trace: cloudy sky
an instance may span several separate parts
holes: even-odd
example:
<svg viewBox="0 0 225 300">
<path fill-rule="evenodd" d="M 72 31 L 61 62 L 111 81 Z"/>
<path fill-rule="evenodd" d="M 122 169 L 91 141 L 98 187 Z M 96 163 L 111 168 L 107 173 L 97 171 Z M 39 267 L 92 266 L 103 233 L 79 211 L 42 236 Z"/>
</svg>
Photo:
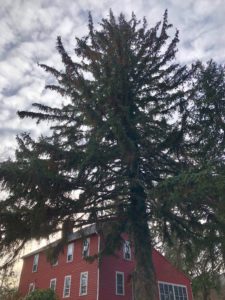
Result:
<svg viewBox="0 0 225 300">
<path fill-rule="evenodd" d="M 0 161 L 6 159 L 9 155 L 13 156 L 16 146 L 15 139 L 16 135 L 24 131 L 29 131 L 34 136 L 38 136 L 41 132 L 45 132 L 46 127 L 38 127 L 31 121 L 18 119 L 16 112 L 20 110 L 29 109 L 32 102 L 50 103 L 55 106 L 62 101 L 57 95 L 44 90 L 45 84 L 49 79 L 42 69 L 37 66 L 37 62 L 46 63 L 50 65 L 59 66 L 60 59 L 55 49 L 56 36 L 61 36 L 68 51 L 72 53 L 74 46 L 74 37 L 84 35 L 87 31 L 87 21 L 88 11 L 92 12 L 94 21 L 97 22 L 108 14 L 110 8 L 117 14 L 122 11 L 129 17 L 133 10 L 138 17 L 146 16 L 149 25 L 153 25 L 162 18 L 163 13 L 167 7 L 169 14 L 169 20 L 180 32 L 180 39 L 178 59 L 181 63 L 190 63 L 197 59 L 205 61 L 211 58 L 221 63 L 225 63 L 225 0 L 219 0 L 119 0 L 10 0 L 0 0 L 0 92 Z"/>
</svg>

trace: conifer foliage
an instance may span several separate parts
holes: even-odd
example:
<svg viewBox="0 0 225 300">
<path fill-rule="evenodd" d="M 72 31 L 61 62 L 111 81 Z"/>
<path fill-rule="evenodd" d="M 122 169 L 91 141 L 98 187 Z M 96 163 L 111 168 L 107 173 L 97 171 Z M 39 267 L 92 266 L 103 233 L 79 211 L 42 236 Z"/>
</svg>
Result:
<svg viewBox="0 0 225 300">
<path fill-rule="evenodd" d="M 216 118 L 210 121 L 211 127 L 207 125 L 206 118 L 211 116 L 212 110 L 203 109 L 201 102 L 206 103 L 205 80 L 202 75 L 205 71 L 204 66 L 198 63 L 188 68 L 176 62 L 175 57 L 177 51 L 178 31 L 171 39 L 169 35 L 172 26 L 168 21 L 166 11 L 162 22 L 149 29 L 146 20 L 138 21 L 134 13 L 129 21 L 122 13 L 117 19 L 110 10 L 109 18 L 102 19 L 99 29 L 95 29 L 90 14 L 89 19 L 89 33 L 84 38 L 76 39 L 75 54 L 79 59 L 73 61 L 64 48 L 61 38 L 57 38 L 57 48 L 64 66 L 63 71 L 41 64 L 42 68 L 56 79 L 56 83 L 45 87 L 67 98 L 70 102 L 57 107 L 34 103 L 32 111 L 19 111 L 20 118 L 32 118 L 38 122 L 47 121 L 51 126 L 50 135 L 34 140 L 27 132 L 18 137 L 18 149 L 16 153 L 16 159 L 3 162 L 0 167 L 0 178 L 4 189 L 8 191 L 8 197 L 0 203 L 0 220 L 1 224 L 0 253 L 4 253 L 10 249 L 15 250 L 15 254 L 32 238 L 40 239 L 61 230 L 64 242 L 70 229 L 96 223 L 100 230 L 105 223 L 106 248 L 102 252 L 110 253 L 121 245 L 120 233 L 127 231 L 133 244 L 137 264 L 133 279 L 136 300 L 155 299 L 154 276 L 151 253 L 155 237 L 169 239 L 171 232 L 177 232 L 177 237 L 202 240 L 209 232 L 213 237 L 216 229 L 214 219 L 214 195 L 208 200 L 198 184 L 202 175 L 204 184 L 218 177 L 208 169 L 213 166 L 215 171 L 215 152 L 221 158 L 223 143 L 223 121 Z M 220 137 L 213 135 L 217 123 L 221 130 Z M 209 217 L 211 221 L 210 226 L 204 228 L 204 222 Z M 215 141 L 217 137 L 222 141 L 216 151 Z M 191 200 L 182 194 L 192 196 Z M 222 228 L 222 218 L 218 222 Z M 200 81 L 202 89 L 198 90 Z"/>
</svg>

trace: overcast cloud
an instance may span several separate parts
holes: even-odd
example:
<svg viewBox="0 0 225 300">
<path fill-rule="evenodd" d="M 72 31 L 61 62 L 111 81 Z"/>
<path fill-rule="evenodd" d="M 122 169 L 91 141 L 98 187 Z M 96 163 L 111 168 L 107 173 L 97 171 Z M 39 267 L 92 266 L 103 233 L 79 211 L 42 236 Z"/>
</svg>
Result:
<svg viewBox="0 0 225 300">
<path fill-rule="evenodd" d="M 15 135 L 25 131 L 30 131 L 34 137 L 46 131 L 46 126 L 37 127 L 33 121 L 19 119 L 16 111 L 27 109 L 34 102 L 50 103 L 54 105 L 63 101 L 58 95 L 44 91 L 45 84 L 48 79 L 42 69 L 37 66 L 37 62 L 45 63 L 59 67 L 60 59 L 55 49 L 56 37 L 61 34 L 66 49 L 72 53 L 74 46 L 74 37 L 84 35 L 87 31 L 87 24 L 88 10 L 92 12 L 94 21 L 97 22 L 108 14 L 110 7 L 116 15 L 122 11 L 129 17 L 133 10 L 139 19 L 146 16 L 150 26 L 161 20 L 166 7 L 169 13 L 169 20 L 180 32 L 180 40 L 178 58 L 181 63 L 190 63 L 197 59 L 206 61 L 211 58 L 221 63 L 225 63 L 225 37 L 224 33 L 225 27 L 225 0 L 185 0 L 143 0 L 139 1 L 131 0 L 39 0 L 0 0 L 0 92 L 0 160 L 6 159 L 10 155 L 12 156 L 16 146 Z"/>
</svg>

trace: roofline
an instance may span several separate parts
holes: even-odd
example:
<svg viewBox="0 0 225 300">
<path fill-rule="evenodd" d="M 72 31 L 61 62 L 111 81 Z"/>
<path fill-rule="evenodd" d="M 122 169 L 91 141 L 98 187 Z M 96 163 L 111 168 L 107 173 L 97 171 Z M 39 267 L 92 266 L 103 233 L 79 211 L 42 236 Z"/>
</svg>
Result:
<svg viewBox="0 0 225 300">
<path fill-rule="evenodd" d="M 74 232 L 69 234 L 68 238 L 68 242 L 73 242 L 71 241 L 77 240 L 83 237 L 93 235 L 91 234 L 97 233 L 96 224 L 92 224 L 82 229 L 80 229 Z M 38 249 L 28 253 L 21 257 L 23 259 L 24 259 L 30 256 L 37 254 L 57 245 L 61 240 L 62 239 L 58 239 L 53 242 L 49 243 L 49 244 L 42 247 Z"/>
</svg>

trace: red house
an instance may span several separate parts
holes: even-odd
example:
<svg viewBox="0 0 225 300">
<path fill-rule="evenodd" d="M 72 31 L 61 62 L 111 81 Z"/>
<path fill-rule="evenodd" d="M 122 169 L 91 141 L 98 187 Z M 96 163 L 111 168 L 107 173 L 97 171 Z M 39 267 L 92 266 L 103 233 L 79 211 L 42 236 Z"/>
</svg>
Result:
<svg viewBox="0 0 225 300">
<path fill-rule="evenodd" d="M 46 254 L 46 246 L 23 257 L 24 262 L 20 280 L 19 290 L 23 296 L 36 289 L 45 289 L 50 287 L 55 290 L 61 300 L 66 299 L 76 300 L 80 299 L 87 300 L 134 300 L 132 293 L 132 284 L 131 275 L 135 265 L 130 242 L 125 239 L 123 249 L 118 252 L 116 256 L 104 256 L 100 264 L 96 259 L 91 263 L 87 262 L 83 257 L 96 254 L 100 249 L 102 241 L 102 236 L 96 232 L 96 228 L 93 224 L 82 232 L 76 232 L 70 235 L 69 242 L 65 248 L 63 253 L 59 255 L 58 261 L 51 264 L 47 261 Z M 154 250 L 153 254 L 153 258 L 158 286 L 158 296 L 160 300 L 192 300 L 191 282 L 184 274 L 171 265 L 158 251 Z"/>
</svg>

